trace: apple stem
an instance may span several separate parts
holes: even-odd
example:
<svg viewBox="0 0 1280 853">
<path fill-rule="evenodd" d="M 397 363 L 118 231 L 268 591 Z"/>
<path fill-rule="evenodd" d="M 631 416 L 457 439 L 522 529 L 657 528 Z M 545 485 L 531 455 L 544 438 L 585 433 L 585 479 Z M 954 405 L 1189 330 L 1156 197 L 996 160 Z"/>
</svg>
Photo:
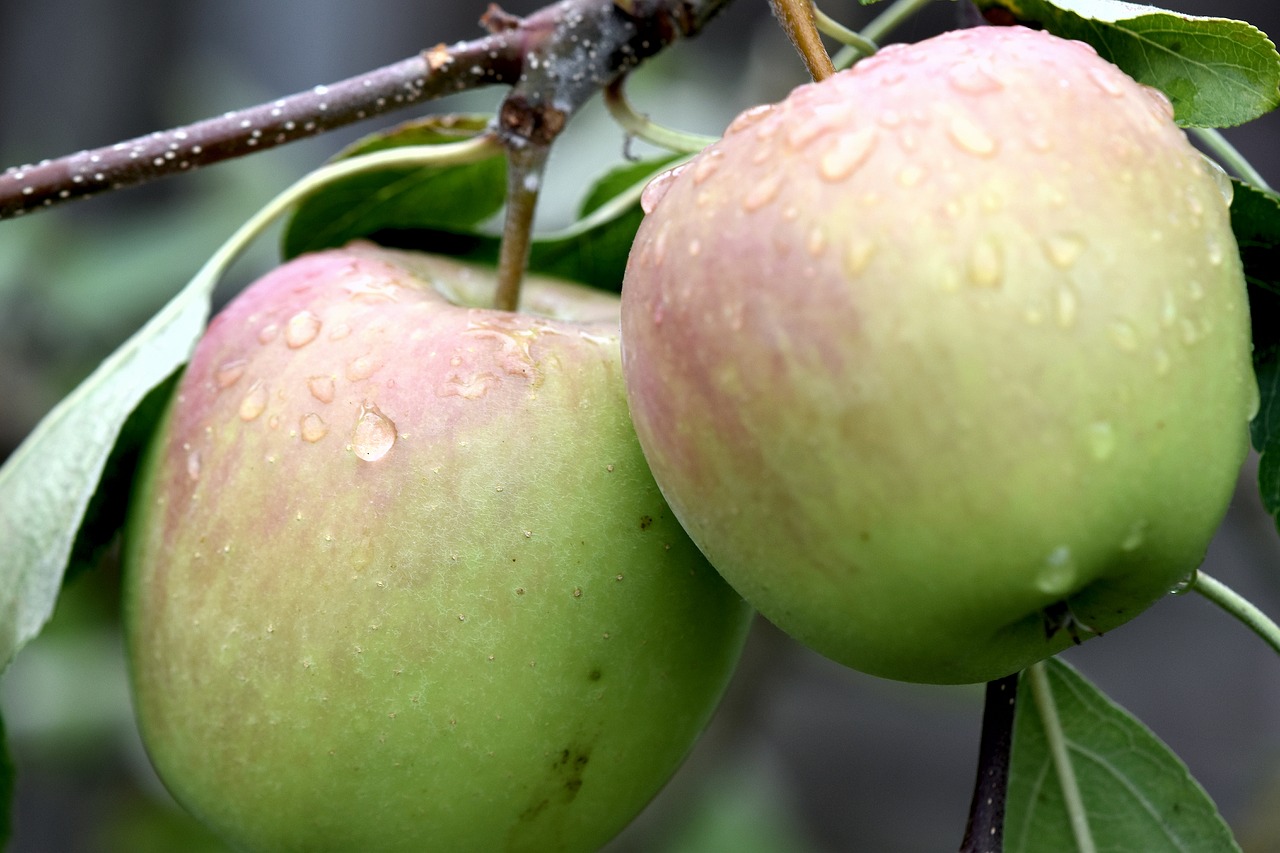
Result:
<svg viewBox="0 0 1280 853">
<path fill-rule="evenodd" d="M 835 67 L 823 43 L 815 19 L 815 9 L 812 0 L 770 0 L 774 14 L 800 56 L 813 80 L 821 81 L 835 73 Z"/>
<path fill-rule="evenodd" d="M 530 145 L 508 151 L 508 185 L 506 209 L 497 268 L 497 285 L 493 303 L 495 309 L 503 311 L 517 311 L 522 281 L 531 248 L 533 227 L 542 178 L 549 152 L 549 145 Z"/>
<path fill-rule="evenodd" d="M 1003 848 L 1003 832 L 1018 681 L 1016 673 L 987 683 L 979 751 L 978 769 L 964 837 L 959 853 L 999 853 Z"/>
<path fill-rule="evenodd" d="M 1252 630 L 1280 654 L 1280 626 L 1257 607 L 1225 584 L 1201 571 L 1197 571 L 1190 587 L 1243 623 Z"/>
</svg>

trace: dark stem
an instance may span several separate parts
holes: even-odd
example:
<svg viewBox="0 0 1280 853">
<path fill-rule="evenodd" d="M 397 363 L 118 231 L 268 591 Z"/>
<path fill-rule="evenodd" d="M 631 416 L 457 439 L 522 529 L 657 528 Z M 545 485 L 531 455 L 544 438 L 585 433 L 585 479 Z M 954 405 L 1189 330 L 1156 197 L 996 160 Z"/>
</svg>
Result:
<svg viewBox="0 0 1280 853">
<path fill-rule="evenodd" d="M 682 36 L 693 35 L 731 0 L 561 0 L 523 19 L 508 15 L 492 6 L 481 21 L 492 32 L 477 40 L 433 47 L 416 57 L 336 83 L 186 126 L 36 164 L 11 168 L 0 174 L 0 219 L 10 218 L 67 201 L 117 189 L 259 151 L 449 94 L 492 84 L 510 85 L 530 112 L 505 109 L 501 132 L 508 146 L 527 140 L 549 141 L 590 94 Z"/>
<path fill-rule="evenodd" d="M 978 770 L 965 833 L 959 853 L 1000 853 L 1003 849 L 1003 832 L 1019 674 L 1015 674 L 987 683 L 979 753 Z"/>
</svg>

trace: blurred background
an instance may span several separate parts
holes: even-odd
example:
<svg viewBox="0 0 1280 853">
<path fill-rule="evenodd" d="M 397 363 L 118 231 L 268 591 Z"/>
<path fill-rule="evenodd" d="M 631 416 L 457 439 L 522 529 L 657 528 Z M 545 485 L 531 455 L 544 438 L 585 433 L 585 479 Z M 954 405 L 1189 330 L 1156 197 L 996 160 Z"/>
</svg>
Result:
<svg viewBox="0 0 1280 853">
<path fill-rule="evenodd" d="M 677 777 L 609 851 L 913 852 L 957 849 L 963 829 L 977 750 L 982 688 L 913 687 L 861 676 L 814 655 L 761 623 L 717 719 Z M 476 36 L 484 2 L 185 0 L 3 0 L 0 4 L 0 168 L 115 142 L 358 74 L 436 44 Z M 239 223 L 291 182 L 377 123 L 306 141 L 175 179 L 0 224 L 0 456 L 10 453 L 44 413 L 178 289 Z M 53 622 L 0 680 L 0 701 L 18 774 L 12 853 L 221 850 L 172 804 L 151 772 L 132 723 L 117 625 L 117 568 L 110 563 L 69 583 Z M 1141 619 L 1066 656 L 1175 749 L 1210 793 L 1249 851 L 1280 851 L 1280 660 L 1252 635 L 1196 595 L 1171 597 Z M 671 126 L 717 135 L 741 108 L 782 97 L 804 74 L 762 1 L 736 3 L 699 38 L 678 46 L 644 68 L 628 87 L 637 107 Z M 1280 614 L 1280 539 L 1257 499 L 1250 464 L 1205 568 L 1273 614 Z M 564 224 L 584 186 L 623 157 L 624 139 L 597 102 L 576 119 L 555 151 L 541 225 Z M 1274 115 L 1227 133 L 1273 184 L 1280 183 L 1280 120 Z M 1270 0 L 1169 0 L 1180 11 L 1246 19 L 1273 35 L 1280 32 L 1280 8 Z M 237 265 L 219 295 L 222 300 L 275 263 L 275 242 L 268 236 Z M 912 42 L 954 25 L 959 4 L 938 2 L 894 35 Z M 454 97 L 382 122 L 431 111 L 492 110 L 501 95 L 497 90 Z M 831 0 L 823 9 L 855 28 L 874 14 L 849 0 Z M 539 3 L 506 3 L 510 12 L 528 13 Z"/>
</svg>

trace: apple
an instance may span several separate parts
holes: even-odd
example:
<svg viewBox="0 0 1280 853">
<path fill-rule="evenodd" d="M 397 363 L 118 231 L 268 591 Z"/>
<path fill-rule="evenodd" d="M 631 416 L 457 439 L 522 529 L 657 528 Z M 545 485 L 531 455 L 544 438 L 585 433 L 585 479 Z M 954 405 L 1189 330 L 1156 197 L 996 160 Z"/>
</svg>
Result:
<svg viewBox="0 0 1280 853">
<path fill-rule="evenodd" d="M 633 818 L 672 774 L 710 717 L 739 655 L 751 611 L 702 558 L 662 500 L 635 439 L 621 383 L 617 296 L 547 279 L 530 279 L 520 314 L 486 310 L 494 276 L 450 260 L 355 245 L 291 261 L 247 289 L 213 321 L 190 362 L 141 472 L 127 531 L 124 623 L 137 714 L 146 749 L 177 801 L 238 848 L 257 850 L 591 850 L 604 843 Z"/>
<path fill-rule="evenodd" d="M 869 674 L 909 681 L 958 684 L 996 679 L 1128 621 L 1196 570 L 1227 507 L 1247 446 L 1247 422 L 1257 408 L 1246 291 L 1221 186 L 1174 123 L 1168 99 L 1132 80 L 1085 45 L 1023 28 L 982 27 L 885 49 L 851 69 L 739 116 L 720 141 L 646 189 L 646 215 L 629 257 L 622 299 L 623 367 L 635 427 L 656 479 L 680 522 L 726 579 L 775 624 L 827 656 Z"/>
</svg>

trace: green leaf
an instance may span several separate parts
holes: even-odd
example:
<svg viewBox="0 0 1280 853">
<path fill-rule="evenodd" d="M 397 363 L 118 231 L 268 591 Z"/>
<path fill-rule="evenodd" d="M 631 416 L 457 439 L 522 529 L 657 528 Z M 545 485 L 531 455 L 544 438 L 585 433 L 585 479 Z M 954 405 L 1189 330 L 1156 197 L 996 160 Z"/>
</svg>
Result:
<svg viewBox="0 0 1280 853">
<path fill-rule="evenodd" d="M 52 612 L 77 534 L 123 426 L 146 396 L 184 363 L 207 322 L 213 278 L 199 275 L 140 330 L 109 357 L 38 425 L 0 469 L 0 592 L 0 668 L 7 665 L 20 648 L 37 634 Z"/>
<path fill-rule="evenodd" d="M 1164 91 L 1174 103 L 1176 120 L 1183 126 L 1227 127 L 1253 120 L 1280 105 L 1280 55 L 1264 33 L 1244 21 L 1196 16 L 1114 0 L 976 0 L 982 9 L 1003 8 L 1022 22 L 1037 23 L 1058 36 L 1086 41 L 1137 81 Z"/>
<path fill-rule="evenodd" d="M 579 221 L 561 231 L 533 236 L 528 271 L 562 277 L 614 292 L 620 290 L 629 250 L 643 216 L 639 201 L 640 192 L 648 181 L 679 159 L 679 154 L 622 165 L 609 171 L 592 186 L 581 204 Z M 446 254 L 475 262 L 496 263 L 500 238 L 488 234 L 460 233 L 446 229 L 380 231 L 368 236 L 375 241 L 387 246 Z"/>
<path fill-rule="evenodd" d="M 1061 853 L 1079 850 L 1054 755 L 1055 743 L 1061 746 L 1077 783 L 1084 818 L 1098 853 L 1217 851 L 1240 850 L 1218 810 L 1178 757 L 1149 730 L 1063 662 L 1052 660 L 1043 663 L 1044 678 L 1036 688 L 1036 674 L 1028 670 L 1020 680 L 1004 835 L 1005 853 Z"/>
<path fill-rule="evenodd" d="M 282 243 L 283 256 L 289 258 L 311 251 L 342 246 L 356 238 L 367 237 L 388 229 L 423 229 L 469 233 L 500 210 L 506 196 L 506 161 L 496 149 L 494 155 L 476 162 L 443 166 L 416 166 L 385 169 L 336 181 L 302 202 L 286 226 Z M 488 120 L 483 116 L 447 115 L 416 120 L 360 140 L 337 155 L 336 161 L 408 145 L 438 145 L 474 138 L 488 130 Z"/>
</svg>

